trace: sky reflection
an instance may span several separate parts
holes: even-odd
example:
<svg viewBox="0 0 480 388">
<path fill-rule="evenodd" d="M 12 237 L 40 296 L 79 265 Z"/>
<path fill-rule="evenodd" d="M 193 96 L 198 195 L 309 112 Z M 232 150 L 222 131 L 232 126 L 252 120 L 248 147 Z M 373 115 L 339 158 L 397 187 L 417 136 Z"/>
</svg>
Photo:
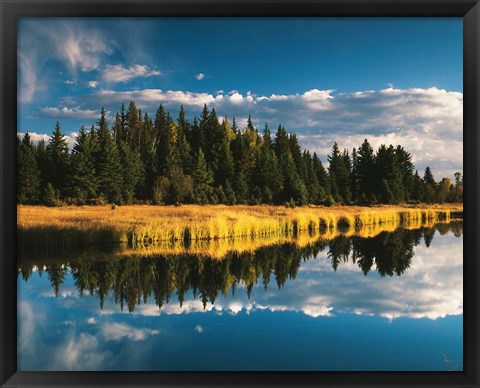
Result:
<svg viewBox="0 0 480 388">
<path fill-rule="evenodd" d="M 111 293 L 104 300 L 103 309 L 99 305 L 98 296 L 86 293 L 80 298 L 71 273 L 67 273 L 56 298 L 46 272 L 40 277 L 37 270 L 26 282 L 19 277 L 19 310 L 18 362 L 20 370 L 286 370 L 389 370 L 455 370 L 463 368 L 460 361 L 445 361 L 444 354 L 451 360 L 462 360 L 463 291 L 463 276 L 462 237 L 436 233 L 428 248 L 423 240 L 415 246 L 411 266 L 400 276 L 382 276 L 374 270 L 365 275 L 351 259 L 341 263 L 334 272 L 328 248 L 302 262 L 294 278 L 284 282 L 281 288 L 272 282 L 266 289 L 261 280 L 249 290 L 248 285 L 238 284 L 233 295 L 231 290 L 205 305 L 190 289 L 185 293 L 182 307 L 174 297 L 159 308 L 153 296 L 136 306 L 132 313 L 120 309 Z M 207 347 L 212 357 L 202 356 Z M 56 356 L 43 358 L 39 354 L 51 354 Z"/>
</svg>

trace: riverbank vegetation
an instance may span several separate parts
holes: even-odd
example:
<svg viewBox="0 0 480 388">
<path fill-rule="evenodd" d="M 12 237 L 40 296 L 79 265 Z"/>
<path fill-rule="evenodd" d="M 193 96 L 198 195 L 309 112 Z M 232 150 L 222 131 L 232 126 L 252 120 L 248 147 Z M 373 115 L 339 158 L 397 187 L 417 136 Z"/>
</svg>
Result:
<svg viewBox="0 0 480 388">
<path fill-rule="evenodd" d="M 140 247 L 158 244 L 175 244 L 188 247 L 192 242 L 225 239 L 247 239 L 250 243 L 255 240 L 290 237 L 304 234 L 313 236 L 332 233 L 354 234 L 359 233 L 365 237 L 373 236 L 384 230 L 393 230 L 399 226 L 418 227 L 440 221 L 448 221 L 463 216 L 463 204 L 442 204 L 444 205 L 402 206 L 383 206 L 371 207 L 349 206 L 328 207 L 308 206 L 291 209 L 283 206 L 258 205 L 254 206 L 238 205 L 234 206 L 218 205 L 149 206 L 143 205 L 119 206 L 68 206 L 55 208 L 19 205 L 17 213 L 18 241 L 30 244 L 66 246 L 99 243 L 104 244 L 122 242 L 132 247 Z"/>
<path fill-rule="evenodd" d="M 446 177 L 437 183 L 430 168 L 419 174 L 412 162 L 412 156 L 400 145 L 382 145 L 375 151 L 366 138 L 358 149 L 341 150 L 335 142 L 328 157 L 328 166 L 324 167 L 317 154 L 301 148 L 297 136 L 279 125 L 274 136 L 266 124 L 261 134 L 249 117 L 245 128 L 238 127 L 234 118 L 220 120 L 214 109 L 210 111 L 205 105 L 199 117 L 189 123 L 182 106 L 176 120 L 160 105 L 153 119 L 131 102 L 126 110 L 124 104 L 110 123 L 103 108 L 97 124 L 88 130 L 82 127 L 70 151 L 58 122 L 47 144 L 42 141 L 34 145 L 28 133 L 17 140 L 17 201 L 21 204 L 42 204 L 48 206 L 98 204 L 219 204 L 237 205 L 271 204 L 287 206 L 357 204 L 367 205 L 380 204 L 463 202 L 463 178 L 460 172 L 455 172 L 455 183 Z"/>
</svg>

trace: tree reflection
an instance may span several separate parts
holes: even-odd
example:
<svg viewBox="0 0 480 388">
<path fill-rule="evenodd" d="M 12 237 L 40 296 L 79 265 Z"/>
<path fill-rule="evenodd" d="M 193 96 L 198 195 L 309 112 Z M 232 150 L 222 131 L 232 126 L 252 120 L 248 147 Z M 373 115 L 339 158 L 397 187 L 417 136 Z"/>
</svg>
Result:
<svg viewBox="0 0 480 388">
<path fill-rule="evenodd" d="M 159 308 L 169 303 L 175 293 L 181 308 L 185 300 L 186 293 L 191 291 L 196 299 L 200 299 L 205 309 L 208 303 L 214 304 L 219 295 L 226 297 L 231 291 L 233 295 L 239 285 L 245 287 L 249 298 L 255 285 L 262 284 L 264 289 L 268 288 L 273 277 L 279 289 L 289 280 L 294 280 L 303 261 L 317 259 L 318 254 L 327 249 L 327 256 L 334 271 L 350 260 L 357 265 L 365 275 L 374 269 L 382 276 L 401 276 L 411 265 L 414 254 L 414 247 L 423 241 L 428 248 L 437 230 L 441 234 L 451 232 L 456 236 L 462 236 L 463 226 L 461 222 L 437 225 L 433 228 L 424 228 L 412 230 L 400 228 L 392 232 L 383 232 L 376 236 L 369 238 L 338 236 L 329 241 L 319 240 L 304 247 L 299 247 L 293 242 L 263 247 L 251 252 L 230 252 L 220 259 L 203 255 L 187 254 L 143 256 L 139 254 L 112 259 L 101 255 L 82 254 L 67 261 L 37 261 L 33 264 L 25 259 L 21 260 L 18 271 L 21 278 L 27 281 L 31 278 L 33 268 L 46 271 L 53 290 L 57 297 L 68 273 L 71 272 L 75 286 L 80 296 L 85 294 L 96 295 L 103 309 L 105 298 L 111 295 L 122 310 L 126 307 L 131 313 L 140 303 L 146 303 L 152 296 Z"/>
</svg>

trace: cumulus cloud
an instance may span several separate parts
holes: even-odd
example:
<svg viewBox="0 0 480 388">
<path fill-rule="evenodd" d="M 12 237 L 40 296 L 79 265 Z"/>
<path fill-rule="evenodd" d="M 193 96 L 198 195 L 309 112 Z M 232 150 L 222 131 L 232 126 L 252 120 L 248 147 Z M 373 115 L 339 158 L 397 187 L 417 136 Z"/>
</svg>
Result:
<svg viewBox="0 0 480 388">
<path fill-rule="evenodd" d="M 40 108 L 39 114 L 44 117 L 49 117 L 58 119 L 67 118 L 95 119 L 100 116 L 100 112 L 96 110 L 82 109 L 79 106 L 70 108 L 66 107 L 59 108 L 57 107 L 46 107 Z"/>
<path fill-rule="evenodd" d="M 118 341 L 126 338 L 135 341 L 143 341 L 154 335 L 158 335 L 160 331 L 145 328 L 139 329 L 132 327 L 126 324 L 116 323 L 107 323 L 102 326 L 101 331 L 102 334 L 107 340 Z"/>
<path fill-rule="evenodd" d="M 382 144 L 402 145 L 413 156 L 413 161 L 421 173 L 429 165 L 438 181 L 444 176 L 450 176 L 456 171 L 463 171 L 463 93 L 443 90 L 434 87 L 426 89 L 419 88 L 399 89 L 389 87 L 385 89 L 342 93 L 332 90 L 311 89 L 301 93 L 285 95 L 276 94 L 258 95 L 250 91 L 244 94 L 236 90 L 214 94 L 198 92 L 151 89 L 118 91 L 112 90 L 101 90 L 81 97 L 68 97 L 63 99 L 64 106 L 77 106 L 86 103 L 90 106 L 104 106 L 116 111 L 122 102 L 135 101 L 142 110 L 153 112 L 162 104 L 170 111 L 178 110 L 180 105 L 184 105 L 191 116 L 200 112 L 204 104 L 216 109 L 219 116 L 236 117 L 239 125 L 244 127 L 248 114 L 252 116 L 253 123 L 261 128 L 265 122 L 274 131 L 280 122 L 288 131 L 297 133 L 303 147 L 317 153 L 324 163 L 334 141 L 338 142 L 340 148 L 359 147 L 366 137 L 375 149 Z"/>
<path fill-rule="evenodd" d="M 46 134 L 41 134 L 34 132 L 29 132 L 29 136 L 30 136 L 32 141 L 35 145 L 42 140 L 48 143 L 50 136 Z M 72 132 L 64 136 L 64 140 L 65 139 L 70 149 L 71 148 L 72 148 L 75 142 L 78 133 L 74 132 Z M 25 133 L 19 132 L 16 134 L 21 138 L 19 139 L 23 139 Z"/>
<path fill-rule="evenodd" d="M 102 77 L 104 81 L 109 82 L 126 82 L 132 79 L 140 77 L 146 77 L 157 76 L 162 75 L 160 71 L 150 69 L 148 66 L 138 64 L 127 68 L 120 64 L 115 65 L 106 65 L 102 73 Z"/>
<path fill-rule="evenodd" d="M 96 88 L 98 86 L 98 82 L 96 81 L 92 81 L 94 80 L 88 82 L 88 87 L 92 88 Z"/>
<path fill-rule="evenodd" d="M 199 80 L 203 80 L 205 78 L 205 74 L 201 73 L 199 73 L 195 75 L 196 79 Z"/>
<path fill-rule="evenodd" d="M 64 82 L 65 84 L 70 85 L 76 84 L 76 81 L 74 80 L 65 80 Z"/>
</svg>

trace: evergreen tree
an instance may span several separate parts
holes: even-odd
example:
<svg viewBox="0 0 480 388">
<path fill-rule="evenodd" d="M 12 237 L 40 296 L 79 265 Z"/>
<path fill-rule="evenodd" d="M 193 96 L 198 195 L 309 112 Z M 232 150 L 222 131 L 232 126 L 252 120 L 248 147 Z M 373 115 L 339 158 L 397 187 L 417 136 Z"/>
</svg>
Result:
<svg viewBox="0 0 480 388">
<path fill-rule="evenodd" d="M 46 148 L 46 144 L 44 139 L 41 139 L 35 148 L 35 157 L 40 173 L 40 192 L 44 192 L 46 187 L 48 175 L 49 163 Z"/>
<path fill-rule="evenodd" d="M 192 176 L 193 180 L 193 202 L 201 204 L 207 204 L 212 202 L 213 197 L 214 193 L 213 186 L 213 174 L 206 162 L 203 151 L 200 147 L 198 154 L 197 162 Z"/>
<path fill-rule="evenodd" d="M 394 148 L 391 144 L 388 148 L 384 145 L 382 145 L 377 152 L 376 161 L 376 168 L 377 178 L 379 182 L 382 182 L 378 196 L 382 203 L 397 204 L 405 201 L 405 195 L 402 183 L 402 175 L 400 170 L 400 166 Z"/>
<path fill-rule="evenodd" d="M 137 193 L 140 192 L 144 182 L 144 171 L 142 162 L 139 155 L 136 151 L 131 149 L 124 143 L 120 143 L 118 147 L 118 152 L 121 165 L 122 179 L 121 191 L 122 191 L 123 202 L 128 204 L 133 202 L 134 198 L 138 197 Z"/>
<path fill-rule="evenodd" d="M 253 188 L 256 192 L 254 196 L 257 201 L 264 203 L 272 203 L 274 200 L 274 195 L 282 191 L 282 176 L 280 171 L 277 157 L 272 147 L 272 141 L 270 137 L 270 132 L 266 125 L 263 136 L 263 143 L 260 150 L 257 155 L 254 169 L 252 173 L 252 178 Z"/>
<path fill-rule="evenodd" d="M 425 191 L 424 183 L 421 177 L 419 176 L 418 171 L 415 171 L 415 173 L 413 179 L 411 195 L 411 199 L 417 202 L 419 202 L 423 201 L 424 195 L 424 189 Z"/>
<path fill-rule="evenodd" d="M 17 136 L 17 203 L 34 203 L 39 200 L 40 188 L 40 173 L 35 156 L 35 150 L 29 134 L 27 131 L 21 141 Z"/>
<path fill-rule="evenodd" d="M 331 155 L 328 155 L 331 193 L 335 201 L 345 204 L 351 202 L 350 181 L 350 175 L 351 171 L 350 160 L 347 150 L 341 153 L 336 142 L 332 145 L 332 151 Z"/>
<path fill-rule="evenodd" d="M 121 162 L 117 147 L 108 128 L 106 120 L 106 114 L 103 108 L 101 112 L 101 117 L 98 122 L 98 137 L 95 155 L 97 175 L 98 177 L 98 193 L 111 203 L 123 203 L 122 193 L 123 181 Z M 95 131 L 92 135 L 96 136 Z"/>
<path fill-rule="evenodd" d="M 177 129 L 169 114 L 167 113 L 161 126 L 157 127 L 158 139 L 157 151 L 156 155 L 158 164 L 157 171 L 158 175 L 167 175 L 173 166 L 178 165 L 179 161 L 177 149 L 176 135 Z"/>
<path fill-rule="evenodd" d="M 190 125 L 186 119 L 184 110 L 183 105 L 181 105 L 179 114 L 177 122 L 177 136 L 176 134 L 179 161 L 185 172 L 188 174 L 192 173 L 194 165 L 194 160 L 192 156 L 192 149 L 188 141 L 188 135 L 190 131 Z"/>
<path fill-rule="evenodd" d="M 47 182 L 50 182 L 55 189 L 59 191 L 61 196 L 63 196 L 66 183 L 68 180 L 67 176 L 69 168 L 69 151 L 66 139 L 61 131 L 59 122 L 57 120 L 55 128 L 47 146 L 46 149 L 48 163 L 48 167 L 46 177 Z"/>
<path fill-rule="evenodd" d="M 305 185 L 306 185 L 308 192 L 308 198 L 307 202 L 314 204 L 321 204 L 324 200 L 326 195 L 325 190 L 321 187 L 314 169 L 314 162 L 310 155 L 309 151 L 304 151 L 303 158 L 306 171 Z"/>
<path fill-rule="evenodd" d="M 424 201 L 428 203 L 432 203 L 435 201 L 436 193 L 436 183 L 434 179 L 433 175 L 429 166 L 427 166 L 425 170 L 423 179 L 424 185 L 424 198 L 423 196 Z"/>
<path fill-rule="evenodd" d="M 401 179 L 401 183 L 404 197 L 403 200 L 409 200 L 411 196 L 413 188 L 414 178 L 414 173 L 413 175 L 414 167 L 411 155 L 399 145 L 395 148 L 395 153 L 400 173 Z"/>
<path fill-rule="evenodd" d="M 143 199 L 153 199 L 153 193 L 152 189 L 157 175 L 156 148 L 156 135 L 153 122 L 149 117 L 147 113 L 145 113 L 143 121 L 142 138 L 140 148 L 140 156 L 142 168 L 141 173 L 143 170 L 143 177 L 138 181 L 139 189 L 139 197 Z"/>
<path fill-rule="evenodd" d="M 358 150 L 356 162 L 356 172 L 358 192 L 358 196 L 357 200 L 364 203 L 373 203 L 374 201 L 375 192 L 378 186 L 375 174 L 375 157 L 373 149 L 366 138 Z"/>
<path fill-rule="evenodd" d="M 323 203 L 330 194 L 330 185 L 329 178 L 326 171 L 316 153 L 313 153 L 312 164 L 313 170 L 316 176 L 320 186 L 324 193 L 324 197 L 320 199 Z"/>
<path fill-rule="evenodd" d="M 85 128 L 82 126 L 74 144 L 71 157 L 71 166 L 70 179 L 68 183 L 67 191 L 69 196 L 80 201 L 82 203 L 88 199 L 92 199 L 97 197 L 98 184 L 95 163 L 92 140 Z"/>
</svg>

